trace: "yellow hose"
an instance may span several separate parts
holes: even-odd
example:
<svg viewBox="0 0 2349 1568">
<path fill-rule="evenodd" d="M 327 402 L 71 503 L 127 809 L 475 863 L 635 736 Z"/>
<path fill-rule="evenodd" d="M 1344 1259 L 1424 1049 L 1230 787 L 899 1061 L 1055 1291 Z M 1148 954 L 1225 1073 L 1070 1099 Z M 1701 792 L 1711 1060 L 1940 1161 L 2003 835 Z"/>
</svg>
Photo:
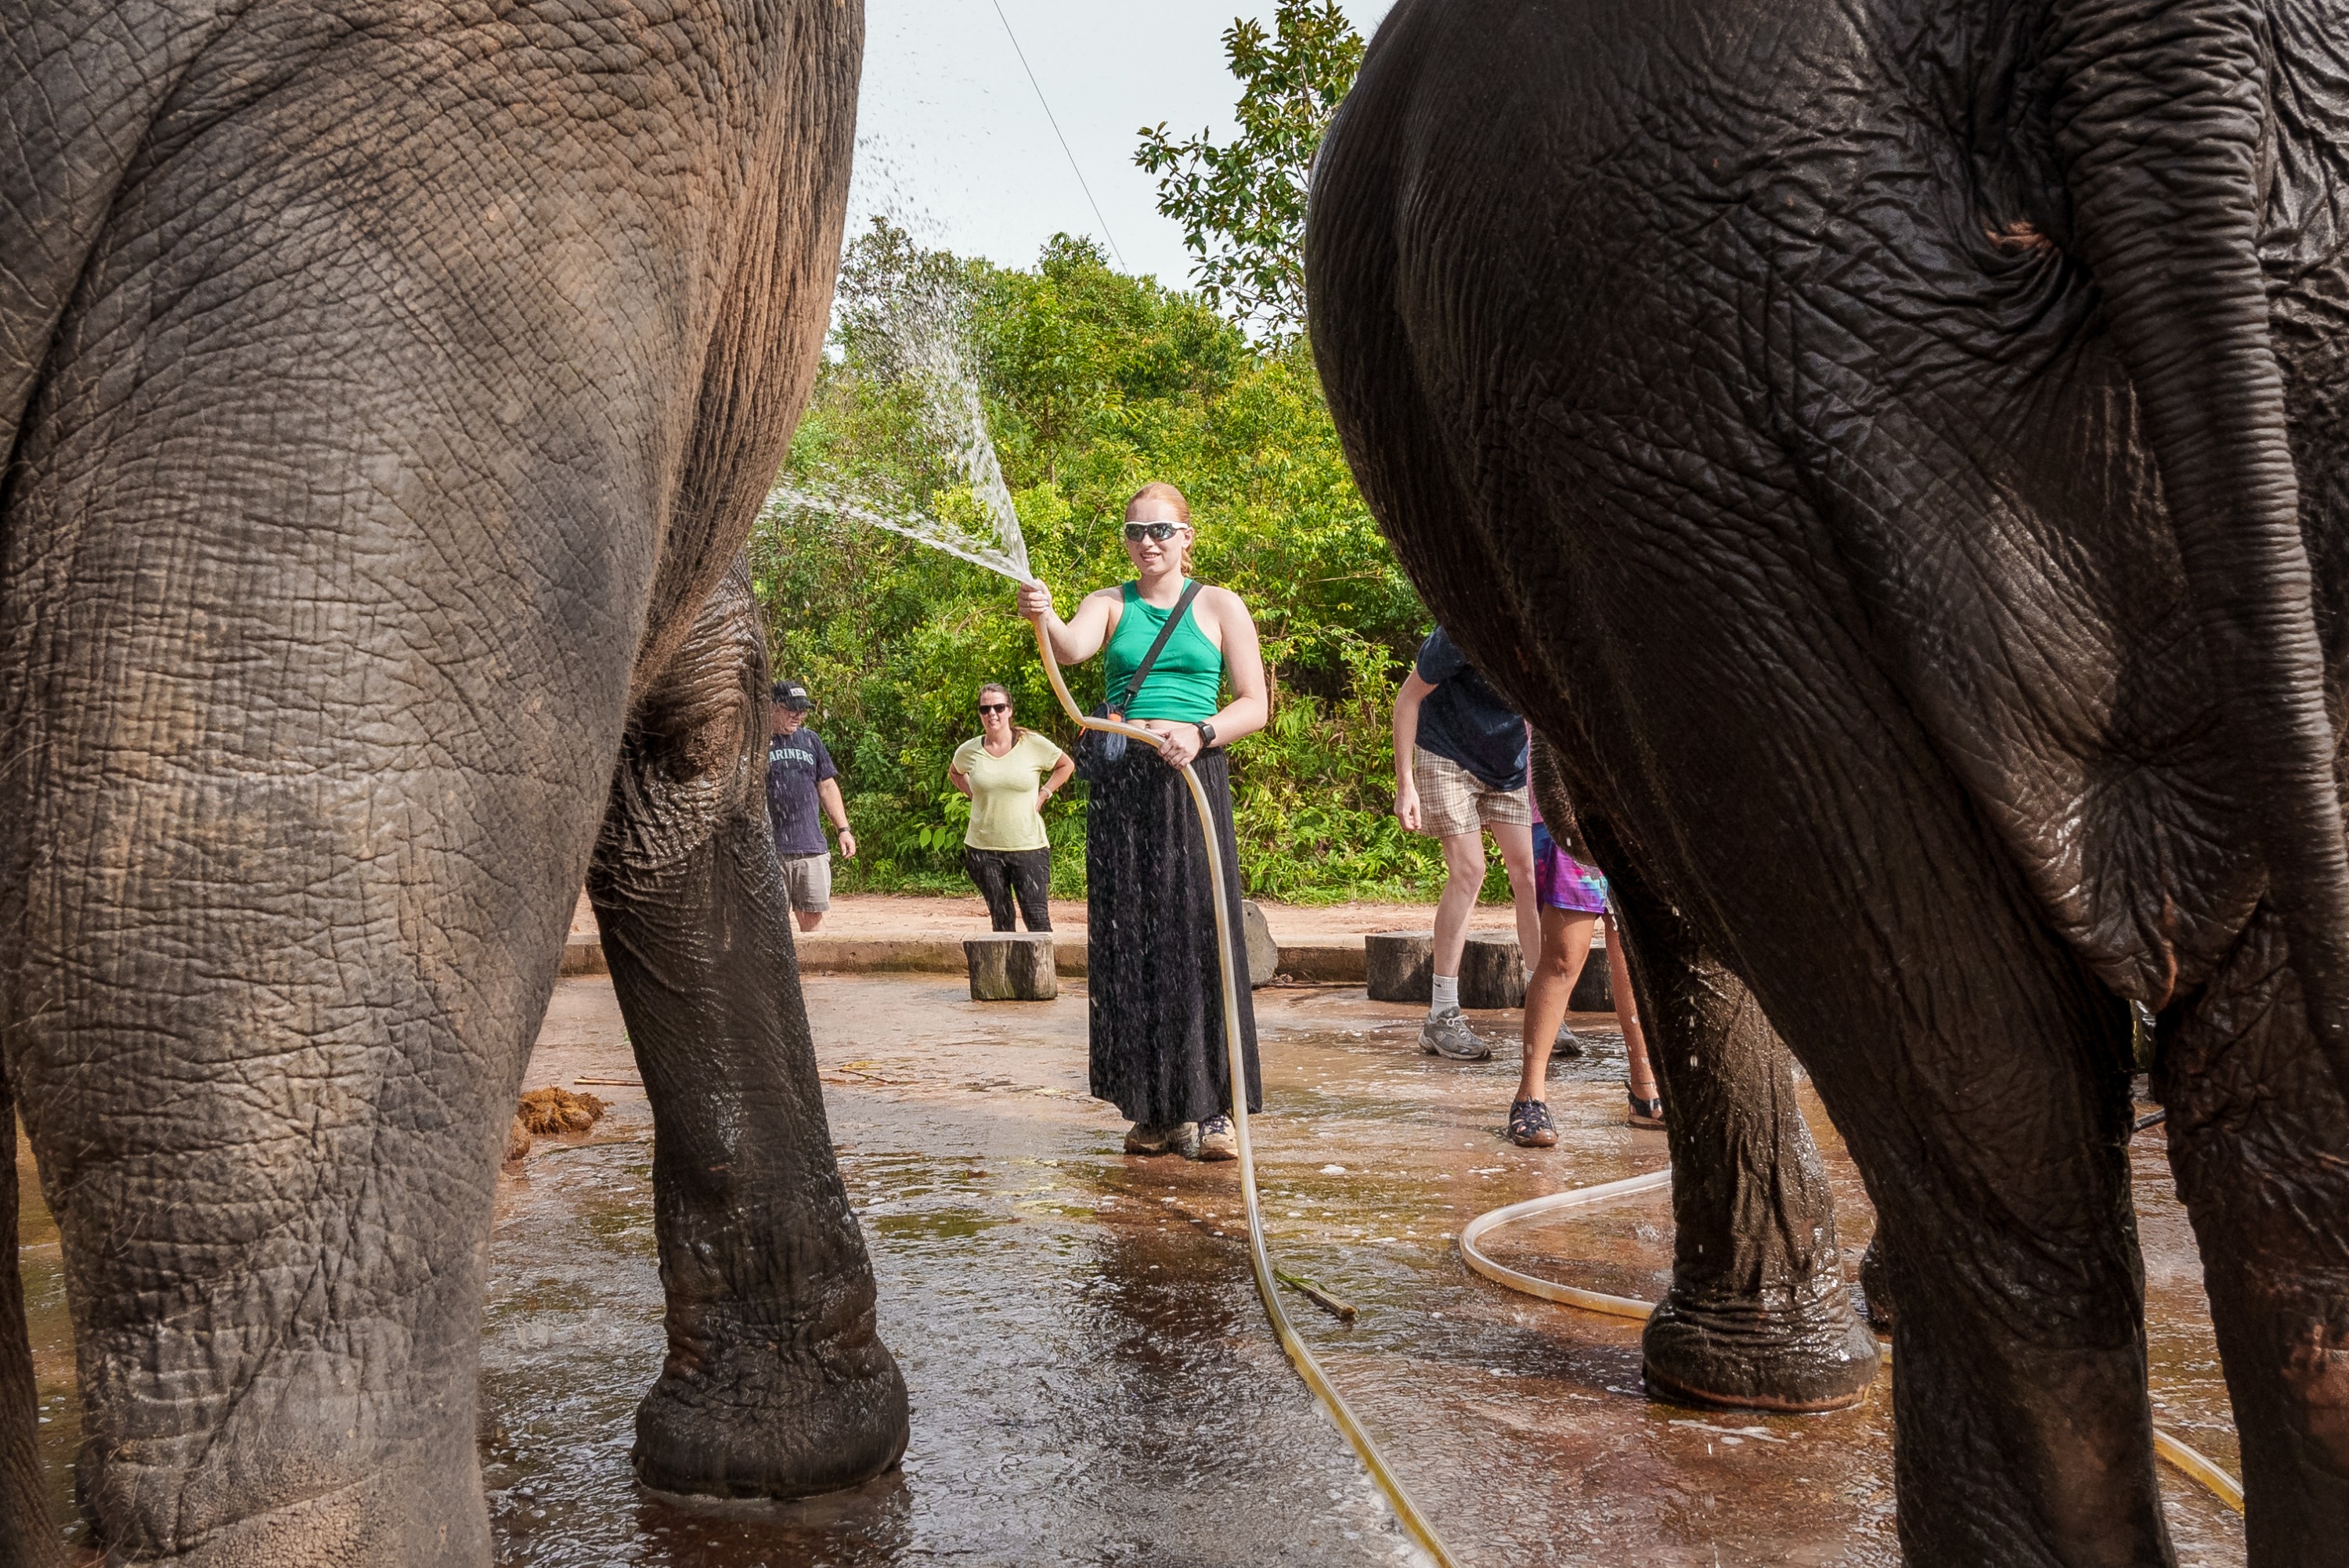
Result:
<svg viewBox="0 0 2349 1568">
<path fill-rule="evenodd" d="M 1513 1270 L 1491 1259 L 1477 1243 L 1492 1231 L 1522 1221 L 1573 1209 L 1594 1206 L 1669 1185 L 1670 1167 L 1643 1175 L 1568 1191 L 1489 1211 L 1468 1222 L 1457 1240 L 1464 1263 L 1473 1271 L 1512 1290 L 1585 1310 L 1642 1321 L 1654 1311 L 1654 1303 L 1560 1284 Z M 2157 1425 L 2153 1429 L 2154 1447 L 2160 1457 L 2212 1492 L 2226 1506 L 2240 1514 L 2245 1506 L 2241 1486 L 2217 1464 Z M 1892 1348 L 1887 1343 L 1880 1347 L 1889 1361 Z"/>
<path fill-rule="evenodd" d="M 1193 769 L 1187 764 L 1181 769 L 1196 810 L 1206 844 L 1214 909 L 1234 1125 L 1252 1270 L 1264 1307 L 1281 1347 L 1361 1459 L 1405 1531 L 1444 1568 L 1456 1568 L 1455 1561 L 1387 1465 L 1377 1448 L 1293 1329 L 1279 1303 L 1274 1272 L 1263 1237 L 1246 1098 L 1246 1076 L 1235 980 L 1234 946 L 1221 861 L 1221 845 L 1210 802 Z M 1134 724 L 1092 717 L 1080 709 L 1068 690 L 1040 620 L 1032 624 L 1043 664 L 1058 700 L 1071 719 L 1083 728 L 1123 735 L 1159 749 L 1164 744 L 1158 735 Z"/>
</svg>

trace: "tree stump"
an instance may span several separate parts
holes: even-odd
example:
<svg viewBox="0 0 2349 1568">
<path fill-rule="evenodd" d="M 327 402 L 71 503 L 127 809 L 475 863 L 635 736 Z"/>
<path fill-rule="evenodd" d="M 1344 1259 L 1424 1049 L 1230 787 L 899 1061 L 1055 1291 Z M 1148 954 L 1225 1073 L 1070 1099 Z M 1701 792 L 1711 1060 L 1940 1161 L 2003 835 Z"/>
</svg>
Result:
<svg viewBox="0 0 2349 1568">
<path fill-rule="evenodd" d="M 1252 901 L 1242 901 L 1245 944 L 1245 959 L 1249 986 L 1253 989 L 1265 985 L 1276 976 L 1278 967 L 1278 950 L 1270 932 L 1268 922 L 1259 906 Z"/>
<path fill-rule="evenodd" d="M 1605 932 L 1603 926 L 1595 935 L 1588 955 L 1568 1002 L 1569 1010 L 1579 1012 L 1611 1012 L 1617 1010 L 1612 990 Z"/>
<path fill-rule="evenodd" d="M 1037 1001 L 1055 999 L 1059 991 L 1052 933 L 999 933 L 964 940 L 970 995 L 974 1001 L 1017 1000 Z"/>
<path fill-rule="evenodd" d="M 1368 934 L 1365 938 L 1365 974 L 1369 1000 L 1428 1005 L 1432 996 L 1431 929 Z"/>
<path fill-rule="evenodd" d="M 1525 994 L 1525 970 L 1515 932 L 1470 932 L 1467 936 L 1460 976 L 1459 1001 L 1464 1009 L 1501 1009 L 1523 1007 Z"/>
</svg>

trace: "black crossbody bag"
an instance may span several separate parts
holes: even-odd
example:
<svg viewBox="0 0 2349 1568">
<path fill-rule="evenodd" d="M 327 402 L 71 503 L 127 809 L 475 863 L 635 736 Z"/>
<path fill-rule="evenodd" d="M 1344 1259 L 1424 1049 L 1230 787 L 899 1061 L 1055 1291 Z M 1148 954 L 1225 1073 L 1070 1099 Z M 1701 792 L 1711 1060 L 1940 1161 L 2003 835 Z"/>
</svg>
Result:
<svg viewBox="0 0 2349 1568">
<path fill-rule="evenodd" d="M 1123 693 L 1114 703 L 1105 700 L 1088 716 L 1122 721 L 1134 700 L 1155 661 L 1203 585 L 1195 579 L 1186 587 L 1143 658 L 1130 676 Z M 1073 754 L 1077 774 L 1090 783 L 1098 781 L 1123 759 L 1129 738 L 1123 734 L 1086 729 L 1081 734 Z"/>
</svg>

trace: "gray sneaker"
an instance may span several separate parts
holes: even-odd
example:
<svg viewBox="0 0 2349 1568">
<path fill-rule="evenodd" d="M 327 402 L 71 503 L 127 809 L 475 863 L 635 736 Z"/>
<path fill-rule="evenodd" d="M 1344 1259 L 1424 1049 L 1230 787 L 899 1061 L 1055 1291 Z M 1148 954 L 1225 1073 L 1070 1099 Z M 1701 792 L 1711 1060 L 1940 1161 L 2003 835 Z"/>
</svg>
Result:
<svg viewBox="0 0 2349 1568">
<path fill-rule="evenodd" d="M 1124 1138 L 1123 1150 L 1126 1154 L 1139 1156 L 1156 1156 L 1169 1152 L 1171 1143 L 1180 1130 L 1177 1125 L 1161 1124 L 1145 1124 L 1137 1122 L 1130 1127 Z"/>
<path fill-rule="evenodd" d="M 1492 1058 L 1493 1051 L 1473 1030 L 1460 1010 L 1454 1007 L 1429 1017 L 1423 1027 L 1420 1042 L 1423 1052 L 1461 1061 L 1481 1061 Z"/>
<path fill-rule="evenodd" d="M 1552 1059 L 1559 1057 L 1578 1057 L 1587 1054 L 1584 1041 L 1568 1026 L 1561 1024 L 1552 1045 Z"/>
</svg>

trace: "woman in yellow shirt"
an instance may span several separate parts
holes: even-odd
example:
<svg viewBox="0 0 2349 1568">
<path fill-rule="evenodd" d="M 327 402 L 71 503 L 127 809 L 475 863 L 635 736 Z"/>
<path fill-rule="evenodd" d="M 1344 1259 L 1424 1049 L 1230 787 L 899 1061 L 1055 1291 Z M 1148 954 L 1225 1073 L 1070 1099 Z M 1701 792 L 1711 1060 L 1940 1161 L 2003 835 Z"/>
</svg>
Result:
<svg viewBox="0 0 2349 1568">
<path fill-rule="evenodd" d="M 1014 900 L 1030 932 L 1050 932 L 1050 850 L 1040 810 L 1073 774 L 1074 762 L 1049 738 L 1013 723 L 1010 695 L 1001 685 L 991 683 L 980 688 L 978 704 L 983 733 L 958 747 L 948 767 L 949 784 L 973 800 L 965 853 L 967 869 L 988 903 L 994 931 L 1014 931 Z"/>
</svg>

